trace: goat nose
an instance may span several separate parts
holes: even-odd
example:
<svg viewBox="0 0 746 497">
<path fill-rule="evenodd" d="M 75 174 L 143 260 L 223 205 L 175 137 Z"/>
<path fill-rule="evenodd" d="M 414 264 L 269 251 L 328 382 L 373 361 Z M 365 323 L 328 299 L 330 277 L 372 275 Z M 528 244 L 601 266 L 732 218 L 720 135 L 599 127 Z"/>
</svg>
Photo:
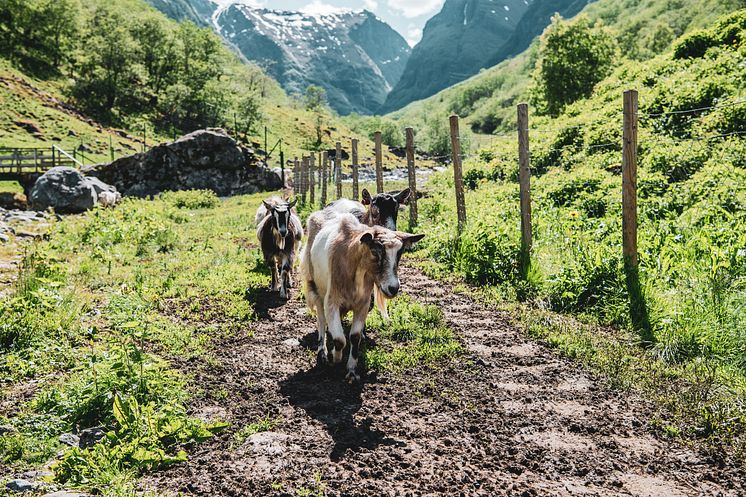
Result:
<svg viewBox="0 0 746 497">
<path fill-rule="evenodd" d="M 286 237 L 287 235 L 287 230 L 285 229 L 280 229 L 279 232 L 282 237 Z"/>
<path fill-rule="evenodd" d="M 400 284 L 397 282 L 398 283 L 389 285 L 387 289 L 390 296 L 393 297 L 397 295 L 400 288 Z"/>
</svg>

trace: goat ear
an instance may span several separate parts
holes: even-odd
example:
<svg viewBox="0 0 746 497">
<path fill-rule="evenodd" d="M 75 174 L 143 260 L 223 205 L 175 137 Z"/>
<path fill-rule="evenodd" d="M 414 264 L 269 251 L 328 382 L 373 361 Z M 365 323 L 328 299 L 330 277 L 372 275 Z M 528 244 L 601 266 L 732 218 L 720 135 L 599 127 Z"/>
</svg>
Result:
<svg viewBox="0 0 746 497">
<path fill-rule="evenodd" d="M 272 205 L 270 205 L 267 201 L 263 200 L 262 199 L 263 204 L 268 211 L 272 211 Z"/>
<path fill-rule="evenodd" d="M 419 241 L 424 238 L 425 234 L 411 234 L 403 232 L 397 232 L 397 236 L 402 242 L 404 249 L 408 249 L 412 247 L 413 244 Z"/>
<path fill-rule="evenodd" d="M 371 232 L 366 232 L 361 235 L 359 239 L 361 244 L 369 245 L 369 246 L 373 244 L 374 240 L 373 236 Z"/>
<path fill-rule="evenodd" d="M 298 201 L 297 196 L 293 201 L 289 203 L 288 208 L 288 209 L 292 209 L 297 203 L 297 201 Z"/>
<path fill-rule="evenodd" d="M 406 188 L 396 195 L 395 198 L 399 204 L 407 204 L 410 197 L 411 192 L 409 188 Z"/>
<path fill-rule="evenodd" d="M 371 196 L 368 190 L 364 188 L 362 191 L 362 204 L 365 205 L 370 205 L 371 201 Z"/>
</svg>

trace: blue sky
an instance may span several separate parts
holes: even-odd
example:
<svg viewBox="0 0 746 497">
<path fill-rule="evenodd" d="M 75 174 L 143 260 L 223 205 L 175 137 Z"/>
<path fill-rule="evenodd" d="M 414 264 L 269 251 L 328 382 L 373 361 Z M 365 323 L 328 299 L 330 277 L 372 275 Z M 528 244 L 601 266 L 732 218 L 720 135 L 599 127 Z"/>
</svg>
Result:
<svg viewBox="0 0 746 497">
<path fill-rule="evenodd" d="M 374 13 L 393 27 L 412 45 L 419 41 L 422 29 L 428 19 L 440 10 L 444 0 L 243 0 L 243 3 L 272 9 L 285 10 L 300 10 L 316 12 L 330 12 L 336 9 L 348 9 L 358 10 L 364 8 Z"/>
</svg>

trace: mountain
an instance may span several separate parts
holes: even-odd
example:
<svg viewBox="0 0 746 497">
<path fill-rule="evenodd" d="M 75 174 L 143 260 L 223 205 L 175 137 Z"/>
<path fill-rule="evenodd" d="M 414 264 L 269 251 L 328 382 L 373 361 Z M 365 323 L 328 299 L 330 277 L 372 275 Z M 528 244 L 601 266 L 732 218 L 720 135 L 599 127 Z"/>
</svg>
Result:
<svg viewBox="0 0 746 497">
<path fill-rule="evenodd" d="M 392 87 L 397 83 L 404 69 L 410 50 L 404 38 L 369 11 L 331 13 L 320 15 L 252 8 L 241 4 L 230 4 L 214 12 L 212 19 L 215 29 L 246 58 L 259 64 L 289 92 L 302 94 L 310 84 L 319 85 L 326 90 L 330 106 L 342 115 L 354 112 L 369 114 L 378 110 Z"/>
<path fill-rule="evenodd" d="M 519 54 L 525 50 L 537 36 L 539 36 L 550 23 L 551 17 L 557 12 L 564 18 L 570 18 L 579 12 L 589 3 L 594 0 L 535 0 L 529 4 L 528 8 L 518 23 L 513 33 L 500 49 L 487 62 L 483 67 L 491 67 L 509 58 Z"/>
<path fill-rule="evenodd" d="M 209 0 L 146 0 L 146 2 L 169 17 L 175 20 L 180 21 L 188 20 L 199 26 L 207 26 L 212 15 L 217 7 L 216 3 Z"/>
<path fill-rule="evenodd" d="M 400 80 L 388 96 L 381 110 L 387 112 L 400 108 L 410 102 L 424 98 L 467 78 L 479 71 L 513 34 L 524 13 L 530 4 L 539 0 L 446 0 L 441 11 L 428 21 L 424 29 L 422 39 L 415 47 Z"/>
</svg>

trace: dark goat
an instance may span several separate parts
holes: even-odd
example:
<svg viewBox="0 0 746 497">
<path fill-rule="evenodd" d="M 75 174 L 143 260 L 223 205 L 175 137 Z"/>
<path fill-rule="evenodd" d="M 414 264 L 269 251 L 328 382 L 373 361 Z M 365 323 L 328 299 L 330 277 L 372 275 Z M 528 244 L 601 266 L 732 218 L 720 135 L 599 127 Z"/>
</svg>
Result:
<svg viewBox="0 0 746 497">
<path fill-rule="evenodd" d="M 257 236 L 261 246 L 265 262 L 272 272 L 271 292 L 279 290 L 281 298 L 289 298 L 289 290 L 292 285 L 291 273 L 298 247 L 303 236 L 303 230 L 301 222 L 294 210 L 297 199 L 290 203 L 274 195 L 259 207 L 256 214 Z"/>
</svg>

